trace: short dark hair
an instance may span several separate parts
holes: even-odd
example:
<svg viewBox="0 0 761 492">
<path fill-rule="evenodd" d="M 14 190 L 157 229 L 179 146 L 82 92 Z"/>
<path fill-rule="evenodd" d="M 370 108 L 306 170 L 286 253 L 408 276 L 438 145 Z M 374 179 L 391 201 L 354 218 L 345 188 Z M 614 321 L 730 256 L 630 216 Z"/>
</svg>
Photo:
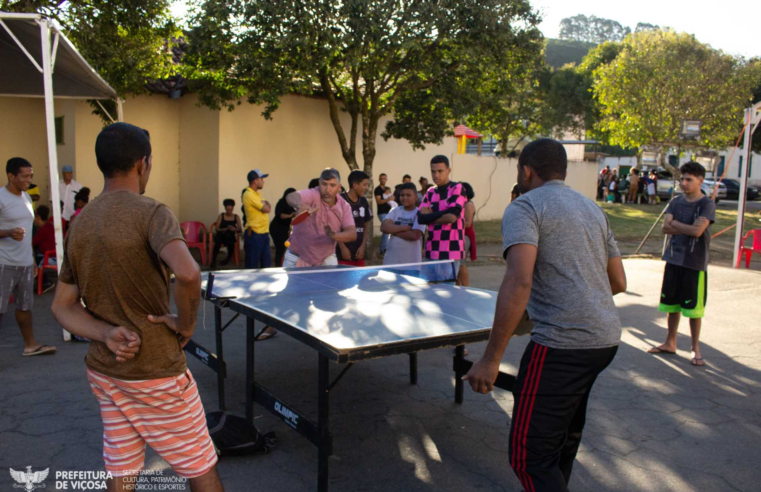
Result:
<svg viewBox="0 0 761 492">
<path fill-rule="evenodd" d="M 544 181 L 548 181 L 554 179 L 565 179 L 567 171 L 567 156 L 564 146 L 555 140 L 548 138 L 541 138 L 531 142 L 523 148 L 520 154 L 518 163 L 520 167 L 531 167 L 540 179 Z"/>
<path fill-rule="evenodd" d="M 138 160 L 151 155 L 152 150 L 148 131 L 127 123 L 119 122 L 107 126 L 101 131 L 96 140 L 95 149 L 97 164 L 104 176 L 108 178 L 129 173 L 133 168 Z"/>
<path fill-rule="evenodd" d="M 21 168 L 26 167 L 32 167 L 31 163 L 27 160 L 23 158 L 19 157 L 13 157 L 7 161 L 6 172 L 15 176 L 20 172 Z"/>
<path fill-rule="evenodd" d="M 319 178 L 315 178 L 311 180 L 310 181 L 308 187 L 310 189 L 314 188 L 319 186 Z"/>
<path fill-rule="evenodd" d="M 48 207 L 44 205 L 41 205 L 37 207 L 37 214 L 43 221 L 47 221 L 49 217 L 50 211 Z"/>
<path fill-rule="evenodd" d="M 232 199 L 228 198 L 223 201 L 223 205 L 224 207 L 231 206 L 235 207 L 235 201 Z"/>
<path fill-rule="evenodd" d="M 381 173 L 379 176 L 379 178 L 382 176 L 387 176 L 386 173 Z"/>
<path fill-rule="evenodd" d="M 442 155 L 436 155 L 431 159 L 430 164 L 436 164 L 443 163 L 448 169 L 450 166 L 449 160 L 446 156 Z"/>
<path fill-rule="evenodd" d="M 631 173 L 637 175 L 639 174 L 639 170 L 637 168 L 633 168 L 632 170 L 631 168 Z"/>
<path fill-rule="evenodd" d="M 403 181 L 405 179 L 410 179 L 411 181 L 411 176 L 409 174 L 405 174 L 403 177 Z"/>
<path fill-rule="evenodd" d="M 90 188 L 86 187 L 83 187 L 76 193 L 74 198 L 76 203 L 76 201 L 82 201 L 85 203 L 89 203 L 89 197 L 91 192 Z"/>
<path fill-rule="evenodd" d="M 348 175 L 348 180 L 350 187 L 356 184 L 360 184 L 364 180 L 370 177 L 364 172 L 360 170 L 354 170 Z"/>
<path fill-rule="evenodd" d="M 412 190 L 415 194 L 417 193 L 417 189 L 413 183 L 409 182 L 410 183 L 404 183 L 398 186 L 397 190 L 398 189 L 399 193 L 404 190 Z"/>
<path fill-rule="evenodd" d="M 694 161 L 689 161 L 680 167 L 680 172 L 683 174 L 687 174 L 691 175 L 695 177 L 700 177 L 705 178 L 705 168 L 700 164 Z"/>
<path fill-rule="evenodd" d="M 468 200 L 472 200 L 475 196 L 474 191 L 472 187 L 469 183 L 465 182 L 461 182 L 462 186 L 466 196 Z"/>
</svg>

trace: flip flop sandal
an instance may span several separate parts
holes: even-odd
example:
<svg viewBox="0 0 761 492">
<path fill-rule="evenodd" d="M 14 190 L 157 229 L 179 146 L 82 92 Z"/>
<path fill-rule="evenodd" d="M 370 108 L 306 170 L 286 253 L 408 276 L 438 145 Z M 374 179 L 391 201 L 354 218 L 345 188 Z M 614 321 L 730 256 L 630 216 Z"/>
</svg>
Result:
<svg viewBox="0 0 761 492">
<path fill-rule="evenodd" d="M 673 355 L 677 353 L 674 351 L 669 351 L 665 350 L 655 347 L 654 347 L 646 352 L 649 354 L 655 354 L 653 355 L 660 354 Z"/>
<path fill-rule="evenodd" d="M 706 365 L 703 358 L 693 357 L 691 363 L 694 366 L 698 367 L 702 367 Z M 698 363 L 698 361 L 702 361 L 703 362 L 702 364 Z"/>
<path fill-rule="evenodd" d="M 57 351 L 56 347 L 46 345 L 42 345 L 31 352 L 23 352 L 22 355 L 26 357 L 29 356 L 34 356 L 39 355 L 46 354 L 50 353 L 51 354 Z"/>
</svg>

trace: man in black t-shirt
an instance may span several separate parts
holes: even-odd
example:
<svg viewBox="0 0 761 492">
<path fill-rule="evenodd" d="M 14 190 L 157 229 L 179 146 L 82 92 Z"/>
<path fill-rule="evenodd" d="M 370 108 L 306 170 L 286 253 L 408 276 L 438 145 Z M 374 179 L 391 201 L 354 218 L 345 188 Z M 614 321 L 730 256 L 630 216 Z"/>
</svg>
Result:
<svg viewBox="0 0 761 492">
<path fill-rule="evenodd" d="M 383 197 L 385 190 L 387 179 L 387 175 L 383 173 L 379 175 L 379 186 L 376 187 L 374 191 L 374 195 L 377 206 L 377 211 L 378 217 L 381 222 L 381 224 L 390 210 L 390 205 L 387 205 L 389 201 L 393 200 L 393 195 L 385 199 Z M 386 250 L 389 237 L 386 233 L 381 236 L 380 253 L 384 254 Z"/>
<path fill-rule="evenodd" d="M 372 210 L 365 196 L 369 183 L 369 176 L 362 171 L 356 170 L 350 173 L 348 180 L 350 187 L 348 191 L 339 195 L 350 205 L 357 233 L 356 241 L 347 243 L 337 242 L 336 253 L 338 264 L 354 266 L 365 266 L 365 253 L 369 234 L 366 234 L 367 229 L 372 226 L 373 215 Z"/>
</svg>

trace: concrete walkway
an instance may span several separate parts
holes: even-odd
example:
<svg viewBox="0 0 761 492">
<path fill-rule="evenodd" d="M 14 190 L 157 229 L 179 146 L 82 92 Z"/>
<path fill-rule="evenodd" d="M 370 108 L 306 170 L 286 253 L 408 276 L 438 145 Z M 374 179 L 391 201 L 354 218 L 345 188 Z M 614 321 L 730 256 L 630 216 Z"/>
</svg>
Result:
<svg viewBox="0 0 761 492">
<path fill-rule="evenodd" d="M 761 475 L 758 463 L 761 433 L 761 273 L 716 267 L 709 268 L 709 301 L 703 336 L 703 353 L 708 366 L 696 369 L 689 364 L 689 330 L 685 323 L 680 331 L 678 355 L 669 357 L 647 355 L 644 350 L 665 340 L 665 317 L 656 310 L 663 266 L 659 261 L 626 260 L 629 290 L 616 299 L 625 329 L 619 355 L 597 383 L 591 399 L 586 430 L 571 483 L 572 491 L 758 491 Z M 485 396 L 467 391 L 464 405 L 453 404 L 452 350 L 439 350 L 419 354 L 419 385 L 410 387 L 407 377 L 407 359 L 403 356 L 365 362 L 352 369 L 331 394 L 331 427 L 336 455 L 331 461 L 331 491 L 517 491 L 522 490 L 509 465 L 507 453 L 508 427 L 513 404 L 512 394 L 499 390 Z M 20 336 L 12 316 L 6 316 L 0 334 L 0 490 L 12 490 L 8 469 L 51 469 L 47 487 L 54 487 L 54 473 L 66 470 L 102 471 L 100 412 L 85 380 L 85 344 L 60 342 L 60 330 L 50 316 L 51 293 L 37 299 L 34 322 L 41 341 L 59 345 L 59 353 L 50 357 L 22 358 Z M 311 444 L 257 406 L 256 425 L 263 431 L 276 430 L 279 441 L 271 455 L 223 459 L 218 468 L 228 491 L 313 491 L 316 484 L 316 450 Z M 282 334 L 257 347 L 257 373 L 262 383 L 274 388 L 299 409 L 316 409 L 316 353 Z M 229 367 L 228 408 L 243 411 L 244 325 L 240 319 L 224 333 Z M 216 387 L 214 374 L 195 360 L 189 360 L 207 409 L 216 410 Z M 504 268 L 496 264 L 471 268 L 472 285 L 497 290 Z M 528 338 L 514 339 L 504 357 L 503 370 L 514 372 Z M 196 333 L 200 343 L 213 348 L 212 310 L 207 306 L 205 331 L 201 313 Z M 155 470 L 166 469 L 166 464 L 149 450 L 146 466 Z M 479 356 L 484 344 L 469 346 L 471 360 Z"/>
</svg>

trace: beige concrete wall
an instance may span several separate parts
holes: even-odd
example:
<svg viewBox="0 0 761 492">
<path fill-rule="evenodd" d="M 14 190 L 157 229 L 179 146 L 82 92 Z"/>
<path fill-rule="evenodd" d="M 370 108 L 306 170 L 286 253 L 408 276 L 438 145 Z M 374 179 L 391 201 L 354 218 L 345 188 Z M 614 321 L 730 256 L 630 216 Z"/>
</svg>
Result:
<svg viewBox="0 0 761 492">
<path fill-rule="evenodd" d="M 103 121 L 97 116 L 92 114 L 92 107 L 85 101 L 76 101 L 75 112 L 75 124 L 76 128 L 75 141 L 75 179 L 83 185 L 91 189 L 91 199 L 99 195 L 103 188 L 103 177 L 97 165 L 95 155 L 95 143 L 97 136 L 104 126 Z"/>
<path fill-rule="evenodd" d="M 197 98 L 192 95 L 182 98 L 180 106 L 180 173 L 179 177 L 180 209 L 179 220 L 184 221 L 202 221 L 207 227 L 216 220 L 221 202 L 219 191 L 220 167 L 219 153 L 220 145 L 220 113 L 196 106 Z M 237 204 L 240 197 L 233 195 Z"/>
<path fill-rule="evenodd" d="M 234 112 L 220 112 L 220 166 L 218 211 L 221 210 L 221 199 L 229 197 L 239 201 L 241 189 L 246 186 L 245 177 L 249 170 L 258 168 L 270 174 L 262 194 L 274 205 L 287 187 L 305 188 L 311 178 L 316 177 L 321 169 L 328 166 L 336 167 L 344 178 L 350 172 L 340 153 L 335 133 L 328 117 L 327 103 L 321 100 L 297 96 L 286 96 L 271 122 L 261 118 L 261 108 L 245 104 L 237 107 Z M 387 173 L 391 186 L 401 182 L 403 174 L 410 174 L 416 184 L 420 176 L 430 177 L 429 161 L 436 154 L 448 155 L 452 164 L 452 180 L 469 181 L 474 188 L 480 220 L 499 219 L 510 200 L 510 190 L 517 179 L 516 161 L 512 159 L 498 159 L 468 155 L 456 155 L 456 141 L 449 137 L 441 146 L 428 146 L 424 151 L 414 151 L 407 141 L 399 140 L 384 141 L 379 136 L 372 177 L 375 184 L 380 173 Z M 572 162 L 569 166 L 569 184 L 590 198 L 594 197 L 596 181 L 596 163 Z M 348 129 L 349 119 L 343 114 L 343 125 Z M 361 153 L 357 154 L 361 163 Z"/>
<path fill-rule="evenodd" d="M 261 118 L 261 108 L 244 104 L 232 112 L 215 112 L 196 106 L 196 98 L 190 95 L 176 101 L 156 95 L 131 98 L 124 105 L 125 121 L 150 130 L 155 164 L 146 194 L 167 204 L 181 220 L 199 220 L 208 225 L 222 209 L 222 199 L 233 198 L 239 205 L 241 191 L 246 185 L 246 173 L 256 167 L 270 173 L 262 195 L 274 205 L 287 187 L 303 188 L 327 166 L 336 167 L 345 179 L 349 170 L 340 153 L 335 133 L 328 117 L 327 103 L 323 100 L 298 96 L 286 96 L 271 122 Z M 446 154 L 452 162 L 452 179 L 470 182 L 475 189 L 479 220 L 499 219 L 509 201 L 509 193 L 517 174 L 515 160 L 456 154 L 456 141 L 448 138 L 441 146 L 428 146 L 424 151 L 414 151 L 405 140 L 384 141 L 379 136 L 372 178 L 375 184 L 380 173 L 386 173 L 392 186 L 400 182 L 404 174 L 410 174 L 416 184 L 420 176 L 429 176 L 429 160 L 436 154 Z M 49 194 L 43 101 L 40 99 L 0 98 L 0 126 L 0 157 L 6 159 L 14 155 L 22 155 L 34 163 L 38 183 L 44 187 L 43 194 Z M 95 196 L 102 190 L 103 180 L 95 159 L 94 144 L 103 124 L 85 101 L 65 101 L 57 107 L 56 113 L 65 115 L 65 145 L 59 148 L 60 166 L 73 157 L 76 179 L 93 190 Z M 570 162 L 568 183 L 589 197 L 594 198 L 597 168 L 594 163 Z M 349 127 L 348 116 L 342 115 L 345 128 Z M 361 163 L 361 145 L 359 141 L 358 157 Z"/>
<path fill-rule="evenodd" d="M 76 100 L 68 99 L 54 99 L 55 118 L 63 117 L 63 143 L 57 145 L 57 153 L 59 177 L 61 174 L 61 168 L 65 165 L 71 165 L 74 169 L 76 179 L 76 139 Z"/>
<path fill-rule="evenodd" d="M 156 199 L 169 206 L 176 215 L 180 217 L 180 202 L 179 153 L 180 101 L 169 99 L 165 96 L 154 95 L 129 98 L 124 104 L 124 121 L 145 128 L 150 132 L 153 152 L 153 168 L 146 195 Z M 78 101 L 76 111 L 76 179 L 84 185 L 90 187 L 95 196 L 102 191 L 103 177 L 97 165 L 94 151 L 96 138 L 103 126 L 103 121 L 98 117 L 91 114 L 91 109 L 85 101 Z"/>
<path fill-rule="evenodd" d="M 7 160 L 13 157 L 23 157 L 32 163 L 35 176 L 33 182 L 40 186 L 42 205 L 49 202 L 49 165 L 46 129 L 44 101 L 40 98 L 30 98 L 0 97 L 0 165 L 3 169 L 1 182 L 3 187 L 7 182 L 4 171 Z"/>
</svg>

